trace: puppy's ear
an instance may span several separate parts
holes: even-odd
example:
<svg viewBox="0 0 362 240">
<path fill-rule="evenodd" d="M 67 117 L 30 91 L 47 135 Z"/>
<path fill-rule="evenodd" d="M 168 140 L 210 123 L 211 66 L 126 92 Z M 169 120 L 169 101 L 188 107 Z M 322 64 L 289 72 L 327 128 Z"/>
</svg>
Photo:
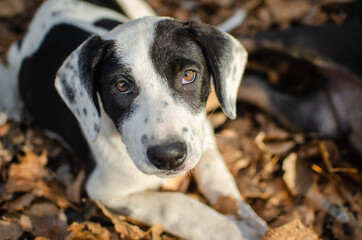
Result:
<svg viewBox="0 0 362 240">
<path fill-rule="evenodd" d="M 55 81 L 55 86 L 59 94 L 78 121 L 85 136 L 89 141 L 93 141 L 97 138 L 100 126 L 100 109 L 97 96 L 98 71 L 106 46 L 106 42 L 102 40 L 100 36 L 92 36 L 76 49 L 64 62 L 57 73 Z"/>
<path fill-rule="evenodd" d="M 226 33 L 221 31 L 215 27 L 195 21 L 191 21 L 188 25 L 192 36 L 202 49 L 204 55 L 207 63 L 209 72 L 213 79 L 217 96 L 222 108 L 224 112 L 229 118 L 234 119 L 236 118 L 236 97 L 247 60 L 247 52 L 237 39 Z"/>
</svg>

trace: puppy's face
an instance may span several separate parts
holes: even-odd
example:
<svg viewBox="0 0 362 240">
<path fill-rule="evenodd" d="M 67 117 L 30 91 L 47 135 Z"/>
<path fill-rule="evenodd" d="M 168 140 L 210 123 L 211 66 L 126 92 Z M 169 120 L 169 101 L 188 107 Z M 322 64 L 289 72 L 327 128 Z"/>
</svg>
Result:
<svg viewBox="0 0 362 240">
<path fill-rule="evenodd" d="M 205 107 L 210 87 L 210 81 L 206 62 L 201 48 L 181 28 L 181 23 L 177 23 L 171 20 L 164 20 L 155 22 L 142 22 L 130 23 L 134 26 L 122 26 L 110 33 L 114 42 L 102 66 L 100 74 L 99 92 L 105 112 L 110 116 L 119 132 L 128 152 L 136 165 L 145 174 L 172 175 L 192 169 L 200 158 L 202 152 L 204 136 L 203 126 L 205 118 Z M 129 31 L 126 38 L 124 31 Z"/>
<path fill-rule="evenodd" d="M 223 109 L 230 117 L 234 117 L 236 92 L 240 82 L 246 60 L 246 53 L 239 43 L 226 34 L 210 26 L 190 23 L 183 23 L 167 18 L 158 18 L 148 17 L 121 25 L 102 37 L 96 36 L 91 38 L 71 55 L 59 70 L 56 85 L 58 91 L 73 112 L 80 108 L 66 101 L 70 88 L 77 88 L 81 93 L 83 88 L 88 94 L 83 95 L 71 94 L 73 98 L 81 98 L 76 102 L 91 104 L 89 111 L 93 113 L 92 118 L 81 119 L 82 116 L 77 117 L 85 134 L 91 142 L 95 139 L 99 130 L 100 118 L 99 103 L 113 121 L 128 152 L 137 167 L 146 174 L 152 174 L 160 176 L 173 176 L 192 169 L 197 163 L 203 151 L 204 137 L 205 108 L 210 89 L 210 76 L 214 79 L 217 94 Z M 80 81 L 78 85 L 66 80 L 73 78 L 71 74 L 67 77 L 64 69 L 67 64 L 78 64 Z M 101 103 L 96 99 L 99 94 Z"/>
</svg>

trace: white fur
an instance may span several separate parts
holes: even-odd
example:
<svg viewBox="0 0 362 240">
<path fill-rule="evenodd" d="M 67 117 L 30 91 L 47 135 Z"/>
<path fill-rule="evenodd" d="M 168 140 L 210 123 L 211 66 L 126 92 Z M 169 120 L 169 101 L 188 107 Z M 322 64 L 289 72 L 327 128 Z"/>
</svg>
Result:
<svg viewBox="0 0 362 240">
<path fill-rule="evenodd" d="M 16 121 L 20 121 L 23 104 L 20 99 L 18 89 L 18 82 L 16 78 L 13 73 L 17 71 L 11 66 L 5 66 L 0 63 L 0 121 L 0 125 L 4 124 L 9 118 Z"/>
<path fill-rule="evenodd" d="M 156 16 L 156 14 L 154 10 L 142 0 L 132 0 L 132 4 L 130 4 L 129 0 L 116 0 L 117 2 L 122 8 L 126 14 L 131 19 L 135 19 L 140 18 L 146 16 Z"/>
</svg>

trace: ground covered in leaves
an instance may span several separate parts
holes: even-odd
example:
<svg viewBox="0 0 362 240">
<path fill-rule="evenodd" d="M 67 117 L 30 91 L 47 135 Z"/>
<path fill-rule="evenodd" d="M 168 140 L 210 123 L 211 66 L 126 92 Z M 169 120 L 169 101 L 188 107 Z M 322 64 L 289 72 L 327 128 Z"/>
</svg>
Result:
<svg viewBox="0 0 362 240">
<path fill-rule="evenodd" d="M 269 116 L 246 104 L 238 103 L 238 118 L 233 121 L 227 120 L 220 110 L 214 110 L 209 117 L 215 127 L 218 146 L 244 197 L 261 217 L 274 229 L 267 233 L 264 239 L 359 239 L 362 235 L 362 197 L 361 193 L 362 175 L 351 157 L 349 146 L 342 142 L 324 138 L 317 133 L 292 133 L 277 125 Z M 111 212 L 88 198 L 84 190 L 84 166 L 57 141 L 49 138 L 44 130 L 28 122 L 20 123 L 8 122 L 0 127 L 0 239 L 133 239 L 174 239 L 175 237 L 163 232 L 163 225 L 145 226 Z M 272 29 L 282 29 L 299 25 L 339 24 L 343 22 L 352 0 L 246 0 L 242 1 L 228 0 L 202 0 L 198 1 L 164 0 L 148 0 L 158 14 L 172 16 L 182 20 L 193 18 L 217 25 L 228 19 L 241 7 L 248 9 L 249 14 L 244 23 L 234 29 L 233 34 L 255 34 Z M 0 5 L 0 57 L 5 60 L 5 53 L 11 43 L 23 35 L 33 14 L 41 0 L 28 1 L 24 0 L 1 0 Z M 187 175 L 177 179 L 170 185 L 164 187 L 163 191 L 181 191 L 204 202 L 191 176 Z M 231 213 L 227 201 L 213 207 L 222 212 Z"/>
</svg>

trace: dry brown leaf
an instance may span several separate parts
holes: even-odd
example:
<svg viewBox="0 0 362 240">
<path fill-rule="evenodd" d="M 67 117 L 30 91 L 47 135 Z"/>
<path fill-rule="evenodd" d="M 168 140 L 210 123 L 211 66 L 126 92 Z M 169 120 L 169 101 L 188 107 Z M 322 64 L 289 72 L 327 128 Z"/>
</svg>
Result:
<svg viewBox="0 0 362 240">
<path fill-rule="evenodd" d="M 141 229 L 137 226 L 131 224 L 126 221 L 124 216 L 108 209 L 102 204 L 97 201 L 96 202 L 98 206 L 102 211 L 104 215 L 108 217 L 112 222 L 114 224 L 115 230 L 118 234 L 119 233 L 122 239 L 135 239 L 135 240 L 144 238 L 146 234 L 146 232 Z"/>
<path fill-rule="evenodd" d="M 33 204 L 30 208 L 25 211 L 25 214 L 32 216 L 42 217 L 51 214 L 56 214 L 60 211 L 59 210 L 55 205 L 51 203 L 43 202 L 44 203 L 39 203 Z"/>
<path fill-rule="evenodd" d="M 2 137 L 8 134 L 9 130 L 10 132 L 11 124 L 9 123 L 5 123 L 5 124 L 0 126 L 0 137 Z"/>
<path fill-rule="evenodd" d="M 297 153 L 291 153 L 288 157 L 284 159 L 282 169 L 284 170 L 283 179 L 291 194 L 295 196 L 304 195 L 308 192 L 312 185 L 314 180 L 313 176 L 313 172 L 311 170 L 311 163 L 298 157 Z"/>
<path fill-rule="evenodd" d="M 283 239 L 304 240 L 319 240 L 318 236 L 312 229 L 305 226 L 299 221 L 301 220 L 295 220 L 281 227 L 276 228 L 268 230 L 266 234 L 263 236 L 262 240 L 279 240 Z"/>
<path fill-rule="evenodd" d="M 23 208 L 30 206 L 30 205 L 35 198 L 36 197 L 34 194 L 30 193 L 27 193 L 15 199 L 4 203 L 5 204 L 1 208 L 9 212 L 21 211 L 25 209 Z"/>
<path fill-rule="evenodd" d="M 21 13 L 24 9 L 24 5 L 22 1 L 20 0 L 4 0 L 0 2 L 0 17 L 3 18 L 11 18 Z"/>
<path fill-rule="evenodd" d="M 286 24 L 293 20 L 299 19 L 306 15 L 311 8 L 310 4 L 308 1 L 302 0 L 286 1 L 280 0 L 266 0 L 266 2 L 268 6 L 268 8 L 271 13 L 274 22 L 282 24 Z"/>
<path fill-rule="evenodd" d="M 211 122 L 212 126 L 215 128 L 217 128 L 223 125 L 227 120 L 227 116 L 222 112 L 215 112 L 211 114 L 208 117 L 208 118 Z"/>
<path fill-rule="evenodd" d="M 26 151 L 23 155 L 18 154 L 18 158 L 20 163 L 12 163 L 9 169 L 8 180 L 5 186 L 5 194 L 10 195 L 17 192 L 28 192 L 35 188 L 40 184 L 42 184 L 42 180 L 45 175 L 44 167 L 47 162 L 46 152 L 44 152 L 39 156 L 30 151 Z"/>
<path fill-rule="evenodd" d="M 288 192 L 282 179 L 278 178 L 272 180 L 272 181 L 268 183 L 259 183 L 263 187 L 262 189 L 268 197 L 265 201 L 266 201 L 265 205 L 262 211 L 259 213 L 261 217 L 267 221 L 271 221 L 285 211 L 290 210 L 293 206 L 293 202 L 289 193 Z"/>
<path fill-rule="evenodd" d="M 297 166 L 296 168 L 297 162 L 297 154 L 295 153 L 291 153 L 288 157 L 284 159 L 283 164 L 283 171 L 284 169 L 283 179 L 287 186 L 290 192 L 295 196 L 301 193 L 297 191 L 296 184 L 296 176 Z"/>
<path fill-rule="evenodd" d="M 20 225 L 19 223 L 11 221 L 6 221 L 0 220 L 0 239 L 18 239 L 24 232 L 24 231 Z"/>
<path fill-rule="evenodd" d="M 231 171 L 233 175 L 233 176 L 237 176 L 238 173 L 243 169 L 247 168 L 250 164 L 251 161 L 250 158 L 246 157 L 244 158 L 242 158 L 235 162 L 231 167 Z"/>
<path fill-rule="evenodd" d="M 39 156 L 27 149 L 23 154 L 18 154 L 19 163 L 14 163 L 10 165 L 9 172 L 9 176 L 7 181 L 5 185 L 5 195 L 8 198 L 15 193 L 22 192 L 26 192 L 31 193 L 39 197 L 44 197 L 52 201 L 56 202 L 59 207 L 66 208 L 71 207 L 76 208 L 73 204 L 66 199 L 61 189 L 55 186 L 48 186 L 46 180 L 51 178 L 48 172 L 44 167 L 47 163 L 47 156 L 45 151 Z"/>
<path fill-rule="evenodd" d="M 72 231 L 70 239 L 75 240 L 85 240 L 83 239 L 92 240 L 109 240 L 111 236 L 111 235 L 108 229 L 103 227 L 98 223 L 90 222 L 85 222 L 81 223 L 73 222 L 70 227 L 69 225 L 68 231 Z"/>
<path fill-rule="evenodd" d="M 289 151 L 293 148 L 294 148 L 296 144 L 295 142 L 290 140 L 291 141 L 286 141 L 268 142 L 264 141 L 264 149 L 272 154 L 279 155 L 283 154 Z"/>
<path fill-rule="evenodd" d="M 59 239 L 64 239 L 67 233 L 67 219 L 63 211 L 60 211 L 54 204 L 48 203 L 38 203 L 33 205 L 28 209 L 25 212 L 20 218 L 19 222 L 23 229 L 31 233 L 34 237 L 39 236 L 43 237 L 52 238 L 56 237 Z"/>
<path fill-rule="evenodd" d="M 161 236 L 164 231 L 164 227 L 163 227 L 162 223 L 157 223 L 149 229 L 145 234 L 146 236 L 148 235 L 150 240 L 162 240 L 162 238 Z"/>
<path fill-rule="evenodd" d="M 219 196 L 216 203 L 213 204 L 212 207 L 219 212 L 226 215 L 232 215 L 239 219 L 240 217 L 238 213 L 239 206 L 238 203 L 237 199 L 233 198 L 235 197 L 227 196 Z"/>
<path fill-rule="evenodd" d="M 83 170 L 81 170 L 78 174 L 76 178 L 73 182 L 66 190 L 66 194 L 69 200 L 76 203 L 79 203 L 80 201 L 82 189 L 82 186 L 84 182 L 85 178 L 85 171 Z"/>
<path fill-rule="evenodd" d="M 328 194 L 331 196 L 325 195 L 323 195 L 319 189 L 318 184 L 314 183 L 307 193 L 306 198 L 310 205 L 314 207 L 314 208 L 318 210 L 321 209 L 329 213 L 334 219 L 343 223 L 347 223 L 350 220 L 347 208 L 343 205 L 343 200 L 336 191 L 335 186 L 334 188 L 332 183 L 331 185 L 330 183 L 331 187 L 324 186 L 323 189 L 329 188 L 330 193 Z"/>
</svg>

